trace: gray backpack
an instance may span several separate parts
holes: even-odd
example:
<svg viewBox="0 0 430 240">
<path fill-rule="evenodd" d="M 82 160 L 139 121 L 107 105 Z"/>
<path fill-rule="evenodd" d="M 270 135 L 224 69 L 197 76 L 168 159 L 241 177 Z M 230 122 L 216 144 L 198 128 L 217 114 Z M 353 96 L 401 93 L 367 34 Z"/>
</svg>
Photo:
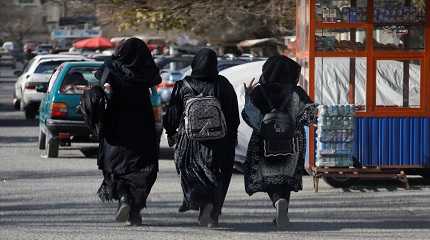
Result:
<svg viewBox="0 0 430 240">
<path fill-rule="evenodd" d="M 191 90 L 196 95 L 186 100 L 184 112 L 185 118 L 185 131 L 189 139 L 200 141 L 213 140 L 221 139 L 226 136 L 227 130 L 225 118 L 219 100 L 214 96 L 204 96 L 202 93 L 198 94 L 186 80 L 184 80 L 184 85 Z"/>
</svg>

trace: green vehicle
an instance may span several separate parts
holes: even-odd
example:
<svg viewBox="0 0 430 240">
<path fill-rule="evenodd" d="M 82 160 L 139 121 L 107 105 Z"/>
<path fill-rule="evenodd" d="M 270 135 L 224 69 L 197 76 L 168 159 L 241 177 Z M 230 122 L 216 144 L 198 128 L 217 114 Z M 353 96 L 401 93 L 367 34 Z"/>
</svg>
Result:
<svg viewBox="0 0 430 240">
<path fill-rule="evenodd" d="M 41 151 L 41 157 L 53 158 L 58 157 L 60 147 L 65 146 L 71 146 L 72 142 L 75 143 L 95 142 L 96 140 L 87 127 L 79 110 L 80 101 L 80 97 L 84 90 L 94 85 L 100 84 L 94 75 L 97 70 L 103 63 L 101 62 L 68 62 L 60 65 L 50 78 L 48 86 L 44 85 L 40 85 L 35 88 L 39 92 L 46 92 L 41 102 L 39 113 L 39 139 L 38 146 Z M 161 103 L 160 96 L 154 86 L 151 90 L 151 101 L 153 106 L 157 133 L 160 138 L 162 132 L 161 113 Z"/>
</svg>

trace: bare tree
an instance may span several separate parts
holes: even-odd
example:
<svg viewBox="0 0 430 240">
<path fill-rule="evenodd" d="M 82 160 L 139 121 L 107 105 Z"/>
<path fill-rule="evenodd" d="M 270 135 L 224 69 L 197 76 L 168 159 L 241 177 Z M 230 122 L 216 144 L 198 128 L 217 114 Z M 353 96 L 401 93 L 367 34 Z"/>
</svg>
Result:
<svg viewBox="0 0 430 240">
<path fill-rule="evenodd" d="M 0 8 L 0 22 L 3 24 L 0 24 L 0 32 L 8 39 L 17 42 L 19 45 L 23 41 L 25 37 L 31 33 L 35 20 L 33 15 L 29 15 L 28 12 L 24 9 L 15 5 L 14 5 L 13 1 L 2 1 Z"/>
<path fill-rule="evenodd" d="M 63 16 L 87 16 L 94 15 L 95 11 L 96 0 L 43 0 L 42 3 L 45 4 L 55 3 L 62 7 L 63 12 Z"/>
<path fill-rule="evenodd" d="M 157 1 L 135 0 L 99 0 L 98 2 L 110 5 L 114 10 L 112 16 L 113 22 L 117 23 L 119 29 L 138 28 L 145 27 L 158 30 L 166 30 L 177 29 L 191 32 L 214 43 L 220 43 L 233 42 L 248 38 L 275 37 L 285 35 L 289 30 L 293 29 L 295 22 L 295 0 L 221 0 L 217 1 L 207 0 L 161 0 Z"/>
</svg>

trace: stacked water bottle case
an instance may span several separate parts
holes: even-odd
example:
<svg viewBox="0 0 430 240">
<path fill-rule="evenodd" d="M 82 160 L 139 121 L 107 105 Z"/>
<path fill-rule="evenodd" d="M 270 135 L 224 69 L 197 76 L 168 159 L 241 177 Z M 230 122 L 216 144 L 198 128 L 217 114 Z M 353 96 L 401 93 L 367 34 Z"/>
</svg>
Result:
<svg viewBox="0 0 430 240">
<path fill-rule="evenodd" d="M 353 166 L 352 156 L 354 135 L 354 109 L 353 105 L 320 105 L 319 109 L 317 137 L 317 152 L 316 167 L 346 167 Z"/>
</svg>

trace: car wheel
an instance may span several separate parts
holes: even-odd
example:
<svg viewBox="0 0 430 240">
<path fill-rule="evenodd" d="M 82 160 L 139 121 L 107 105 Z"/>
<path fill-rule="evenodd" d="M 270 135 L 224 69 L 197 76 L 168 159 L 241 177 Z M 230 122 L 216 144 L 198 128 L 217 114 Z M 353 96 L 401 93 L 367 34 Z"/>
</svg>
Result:
<svg viewBox="0 0 430 240">
<path fill-rule="evenodd" d="M 45 151 L 44 155 L 41 156 L 43 157 L 52 158 L 56 158 L 58 157 L 59 149 L 59 141 L 57 138 L 53 137 L 46 137 L 45 140 Z"/>
<path fill-rule="evenodd" d="M 33 107 L 28 107 L 28 108 L 24 110 L 25 114 L 25 118 L 28 120 L 32 120 L 36 118 L 36 113 L 37 115 L 35 108 Z"/>
<path fill-rule="evenodd" d="M 39 149 L 42 150 L 44 150 L 46 147 L 46 135 L 42 130 L 41 128 L 39 131 L 39 136 L 38 140 L 39 142 L 38 146 L 39 144 Z"/>
<path fill-rule="evenodd" d="M 337 188 L 347 188 L 353 185 L 357 180 L 357 178 L 341 177 L 323 177 L 323 179 L 326 183 L 332 187 Z"/>
</svg>

